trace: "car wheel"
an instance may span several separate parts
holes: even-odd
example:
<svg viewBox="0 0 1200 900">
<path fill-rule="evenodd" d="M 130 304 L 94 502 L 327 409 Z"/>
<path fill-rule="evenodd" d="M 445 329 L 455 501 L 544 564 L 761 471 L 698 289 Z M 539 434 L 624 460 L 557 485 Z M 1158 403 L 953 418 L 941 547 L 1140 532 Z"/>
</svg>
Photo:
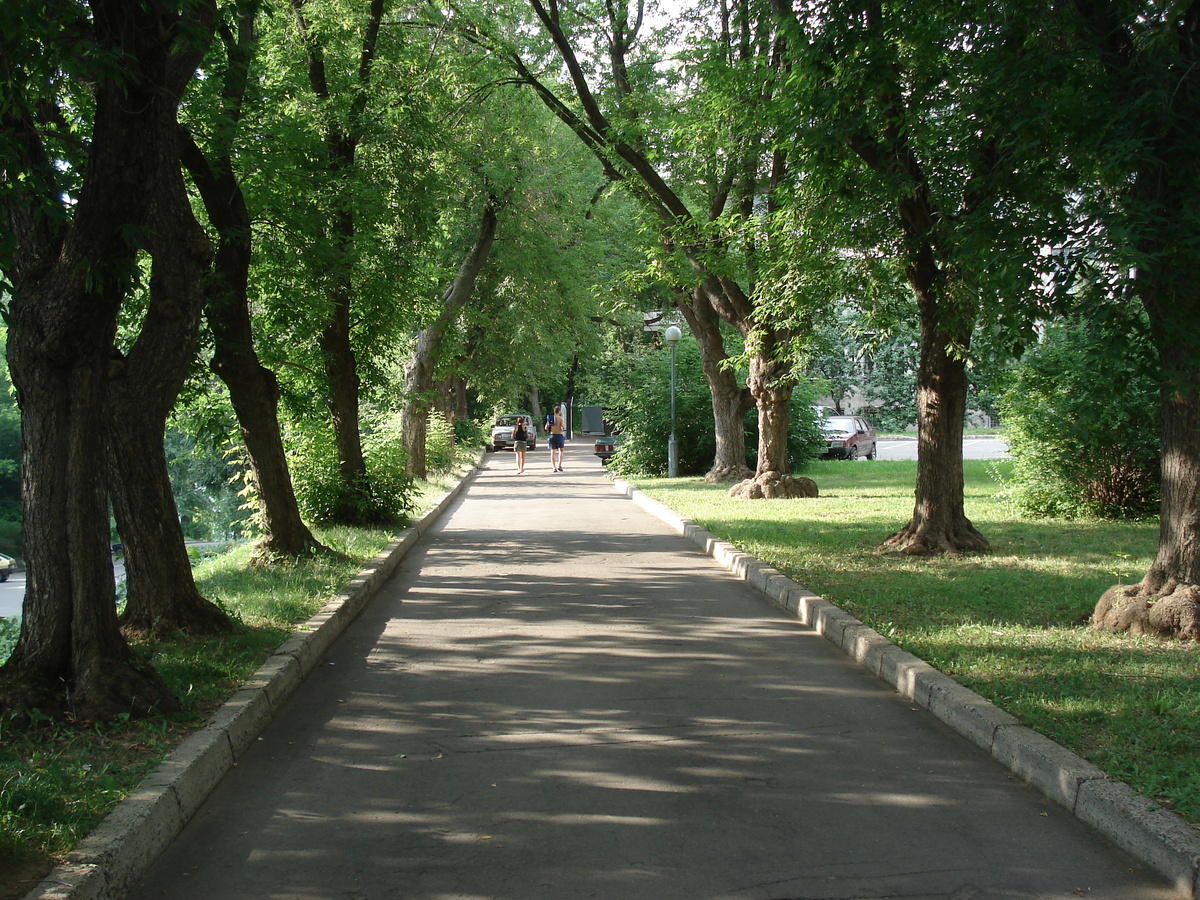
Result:
<svg viewBox="0 0 1200 900">
<path fill-rule="evenodd" d="M 873 443 L 870 450 L 867 455 L 868 460 L 877 460 L 877 445 Z"/>
<path fill-rule="evenodd" d="M 9 577 L 9 572 L 4 572 L 0 574 L 0 583 L 6 582 Z"/>
<path fill-rule="evenodd" d="M 847 455 L 847 459 L 853 461 L 857 461 L 859 457 L 859 449 L 857 445 L 854 445 L 848 448 Z"/>
</svg>

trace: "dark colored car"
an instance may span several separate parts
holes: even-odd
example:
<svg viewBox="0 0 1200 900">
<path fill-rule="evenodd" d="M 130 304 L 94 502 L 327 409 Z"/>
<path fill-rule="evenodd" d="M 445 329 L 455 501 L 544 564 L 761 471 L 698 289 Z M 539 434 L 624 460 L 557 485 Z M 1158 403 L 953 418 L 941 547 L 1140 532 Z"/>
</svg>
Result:
<svg viewBox="0 0 1200 900">
<path fill-rule="evenodd" d="M 602 463 L 606 464 L 615 451 L 620 439 L 620 435 L 604 435 L 595 437 L 594 446 L 595 456 L 599 457 Z"/>
<path fill-rule="evenodd" d="M 822 458 L 849 459 L 853 460 L 864 456 L 871 461 L 877 457 L 875 430 L 863 417 L 834 415 L 827 418 L 822 422 L 827 448 Z"/>
</svg>

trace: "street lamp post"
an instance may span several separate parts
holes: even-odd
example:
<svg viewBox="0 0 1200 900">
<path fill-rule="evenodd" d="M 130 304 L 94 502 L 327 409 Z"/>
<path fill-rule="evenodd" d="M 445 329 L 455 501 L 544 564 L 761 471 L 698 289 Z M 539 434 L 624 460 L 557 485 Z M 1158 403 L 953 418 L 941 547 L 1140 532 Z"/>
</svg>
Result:
<svg viewBox="0 0 1200 900">
<path fill-rule="evenodd" d="M 670 370 L 671 383 L 670 387 L 671 429 L 668 445 L 668 478 L 676 478 L 678 474 L 678 457 L 675 427 L 675 355 L 676 345 L 682 336 L 681 329 L 674 325 L 670 325 L 665 331 L 664 338 L 670 346 L 671 355 Z"/>
</svg>

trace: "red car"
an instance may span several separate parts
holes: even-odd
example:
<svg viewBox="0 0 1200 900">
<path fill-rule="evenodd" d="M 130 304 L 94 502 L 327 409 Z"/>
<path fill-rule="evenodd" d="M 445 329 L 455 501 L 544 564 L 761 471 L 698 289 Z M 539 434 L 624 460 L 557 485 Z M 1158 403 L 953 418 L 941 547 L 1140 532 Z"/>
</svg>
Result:
<svg viewBox="0 0 1200 900">
<path fill-rule="evenodd" d="M 831 459 L 833 458 L 854 460 L 864 456 L 869 460 L 875 460 L 877 455 L 875 431 L 868 421 L 858 416 L 846 416 L 834 415 L 823 420 L 822 425 L 825 436 L 827 449 L 821 458 Z"/>
</svg>

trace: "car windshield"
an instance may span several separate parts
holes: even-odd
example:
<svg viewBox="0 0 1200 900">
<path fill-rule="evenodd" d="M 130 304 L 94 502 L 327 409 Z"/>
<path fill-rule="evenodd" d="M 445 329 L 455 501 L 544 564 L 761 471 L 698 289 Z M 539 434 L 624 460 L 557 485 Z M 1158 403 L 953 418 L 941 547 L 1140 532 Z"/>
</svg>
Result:
<svg viewBox="0 0 1200 900">
<path fill-rule="evenodd" d="M 518 421 L 523 419 L 523 417 L 513 415 L 515 416 L 504 416 L 499 418 L 496 423 L 497 426 L 505 426 L 510 427 L 516 425 Z"/>
<path fill-rule="evenodd" d="M 850 417 L 830 417 L 823 422 L 823 427 L 826 431 L 841 432 L 855 432 L 857 429 L 854 419 Z"/>
</svg>

